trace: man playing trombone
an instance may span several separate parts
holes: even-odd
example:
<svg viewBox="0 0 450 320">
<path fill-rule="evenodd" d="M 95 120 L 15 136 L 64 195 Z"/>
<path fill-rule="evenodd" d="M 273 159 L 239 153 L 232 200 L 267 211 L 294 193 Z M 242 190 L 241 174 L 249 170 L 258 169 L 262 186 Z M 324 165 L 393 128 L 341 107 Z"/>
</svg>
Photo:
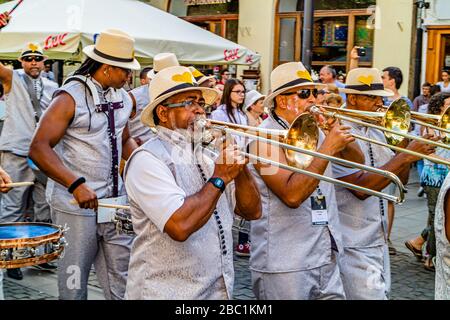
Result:
<svg viewBox="0 0 450 320">
<path fill-rule="evenodd" d="M 341 273 L 347 299 L 386 299 L 390 289 L 390 268 L 387 241 L 387 201 L 336 185 L 336 193 L 344 250 L 340 264 Z M 385 89 L 378 69 L 362 68 L 350 70 L 347 78 L 346 87 L 340 91 L 347 94 L 347 109 L 374 112 L 384 105 L 382 98 L 392 96 L 392 92 Z M 378 168 L 394 173 L 406 184 L 411 164 L 417 161 L 420 157 L 404 153 L 393 154 L 389 149 L 369 142 L 359 141 L 366 160 L 366 165 Z M 378 191 L 385 189 L 391 182 L 386 178 L 372 173 L 333 164 L 333 174 L 340 180 Z M 382 131 L 375 129 L 349 123 L 352 127 L 352 133 L 386 143 L 386 139 Z M 418 141 L 413 141 L 407 145 L 406 149 L 428 155 L 434 152 L 435 147 Z"/>
<path fill-rule="evenodd" d="M 218 93 L 215 89 L 199 87 L 189 69 L 180 65 L 161 70 L 150 83 L 150 103 L 144 110 L 141 117 L 142 123 L 157 129 L 157 133 L 131 156 L 124 170 L 125 182 L 130 201 L 134 229 L 137 235 L 132 248 L 126 294 L 127 299 L 232 299 L 234 279 L 232 237 L 233 211 L 248 220 L 257 219 L 261 216 L 261 202 L 257 187 L 245 165 L 247 161 L 240 154 L 236 145 L 224 146 L 218 158 L 228 157 L 226 162 L 213 160 L 201 147 L 202 137 L 196 129 L 198 121 L 205 119 L 205 107 L 216 100 Z M 231 209 L 224 190 L 233 179 L 235 183 L 236 207 Z"/>
<path fill-rule="evenodd" d="M 258 299 L 346 299 L 338 265 L 338 252 L 342 250 L 337 208 L 334 187 L 331 183 L 321 182 L 315 178 L 265 164 L 262 159 L 250 167 L 256 179 L 261 195 L 263 207 L 262 219 L 253 221 L 251 227 L 252 250 L 250 260 L 253 290 Z M 259 128 L 272 129 L 287 129 L 298 116 L 306 112 L 314 104 L 318 89 L 324 86 L 313 82 L 310 75 L 301 62 L 291 62 L 278 67 L 271 73 L 271 82 L 272 92 L 265 101 L 265 105 L 271 109 L 270 115 Z M 332 156 L 338 155 L 357 162 L 364 162 L 364 157 L 349 133 L 350 128 L 334 123 L 326 137 L 320 131 L 318 152 Z M 275 147 L 270 144 L 251 142 L 250 153 L 287 165 L 288 161 L 281 147 Z M 331 177 L 331 168 L 328 160 L 314 158 L 310 164 L 304 165 L 307 171 Z"/>
</svg>

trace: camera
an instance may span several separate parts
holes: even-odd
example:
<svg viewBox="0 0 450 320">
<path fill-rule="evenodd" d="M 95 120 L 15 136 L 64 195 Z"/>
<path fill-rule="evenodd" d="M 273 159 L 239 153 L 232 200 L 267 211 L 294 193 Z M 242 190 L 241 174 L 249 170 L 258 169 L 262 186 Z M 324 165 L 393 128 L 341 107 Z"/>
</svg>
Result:
<svg viewBox="0 0 450 320">
<path fill-rule="evenodd" d="M 361 48 L 357 48 L 357 53 L 359 57 L 363 57 L 366 56 L 366 49 L 362 47 Z"/>
</svg>

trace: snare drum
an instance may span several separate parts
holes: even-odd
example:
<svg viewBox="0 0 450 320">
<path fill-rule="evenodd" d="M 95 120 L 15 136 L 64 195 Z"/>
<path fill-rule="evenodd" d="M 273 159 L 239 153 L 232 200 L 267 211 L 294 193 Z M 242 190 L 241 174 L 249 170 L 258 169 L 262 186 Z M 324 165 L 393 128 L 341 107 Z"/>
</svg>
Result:
<svg viewBox="0 0 450 320">
<path fill-rule="evenodd" d="M 0 268 L 20 268 L 45 263 L 56 259 L 62 256 L 66 242 L 64 236 L 65 229 L 59 226 L 46 223 L 36 223 L 21 222 L 17 223 L 10 223 L 0 224 Z"/>
</svg>

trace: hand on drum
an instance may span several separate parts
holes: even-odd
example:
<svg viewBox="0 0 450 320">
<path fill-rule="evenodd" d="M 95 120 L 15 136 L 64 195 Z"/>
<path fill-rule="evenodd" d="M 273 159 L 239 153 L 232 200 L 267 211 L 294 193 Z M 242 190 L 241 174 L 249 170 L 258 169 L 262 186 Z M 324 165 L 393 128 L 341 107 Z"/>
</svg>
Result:
<svg viewBox="0 0 450 320">
<path fill-rule="evenodd" d="M 87 209 L 92 209 L 97 210 L 98 206 L 98 201 L 96 193 L 84 183 L 74 190 L 73 195 L 78 204 L 80 208 Z"/>
<path fill-rule="evenodd" d="M 237 177 L 241 171 L 248 162 L 248 158 L 242 155 L 240 151 L 238 146 L 227 141 L 224 141 L 220 149 L 219 155 L 217 159 L 213 176 L 222 178 L 226 184 L 227 184 Z"/>
<path fill-rule="evenodd" d="M 4 170 L 0 168 L 0 192 L 2 193 L 6 193 L 11 190 L 11 188 L 6 186 L 6 184 L 8 184 L 12 183 L 12 181 L 10 177 Z"/>
</svg>

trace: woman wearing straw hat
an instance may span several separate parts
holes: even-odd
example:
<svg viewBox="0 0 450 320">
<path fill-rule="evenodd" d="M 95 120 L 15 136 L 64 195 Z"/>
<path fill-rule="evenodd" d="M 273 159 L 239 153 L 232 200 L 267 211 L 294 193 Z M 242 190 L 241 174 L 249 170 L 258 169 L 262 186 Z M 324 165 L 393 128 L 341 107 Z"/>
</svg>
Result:
<svg viewBox="0 0 450 320">
<path fill-rule="evenodd" d="M 258 299 L 299 299 L 304 300 L 327 299 L 346 299 L 337 262 L 339 252 L 341 248 L 337 207 L 333 185 L 304 175 L 258 163 L 249 166 L 255 178 L 261 194 L 263 206 L 263 215 L 261 219 L 251 222 L 251 232 L 252 246 L 250 260 L 253 290 Z M 309 73 L 300 61 L 281 65 L 272 71 L 271 78 L 272 92 L 263 103 L 270 111 L 269 117 L 259 127 L 270 129 L 287 129 L 298 116 L 308 111 L 315 101 L 319 89 L 326 85 L 314 83 Z M 360 162 L 363 158 L 347 127 L 334 123 L 330 132 L 326 137 L 320 132 L 319 152 L 333 156 L 344 153 L 347 159 Z M 251 152 L 262 157 L 288 164 L 283 149 L 259 142 L 254 142 L 250 144 Z M 327 161 L 319 158 L 314 158 L 306 170 L 331 177 L 331 167 Z M 321 203 L 321 212 L 327 211 L 321 219 L 312 205 Z"/>
<path fill-rule="evenodd" d="M 233 211 L 249 220 L 260 218 L 261 204 L 258 190 L 245 165 L 247 161 L 240 156 L 236 146 L 225 142 L 216 163 L 201 147 L 201 136 L 195 131 L 197 120 L 204 120 L 205 114 L 204 107 L 215 100 L 218 93 L 215 89 L 198 86 L 189 69 L 184 67 L 170 67 L 159 72 L 150 84 L 150 103 L 144 110 L 141 118 L 143 123 L 157 129 L 156 135 L 134 152 L 128 162 L 124 172 L 125 182 L 130 201 L 136 236 L 131 255 L 126 295 L 128 299 L 232 299 L 234 278 L 232 238 Z M 236 188 L 236 208 L 231 208 L 227 199 L 229 195 L 226 187 L 234 179 Z M 227 161 L 223 162 L 224 154 Z"/>
<path fill-rule="evenodd" d="M 91 267 L 94 262 L 97 276 L 107 299 L 122 299 L 124 295 L 132 237 L 124 234 L 117 234 L 110 217 L 114 213 L 103 210 L 96 212 L 98 205 L 98 199 L 110 199 L 119 204 L 126 201 L 125 191 L 119 173 L 120 156 L 126 160 L 138 144 L 130 137 L 127 124 L 132 107 L 131 100 L 125 90 L 121 89 L 126 82 L 131 70 L 137 70 L 141 67 L 134 57 L 134 39 L 119 30 L 106 30 L 99 34 L 95 45 L 87 46 L 83 51 L 88 57 L 76 72 L 74 76 L 67 79 L 63 87 L 57 91 L 33 139 L 30 155 L 43 172 L 51 179 L 47 186 L 47 197 L 55 222 L 60 225 L 67 225 L 70 229 L 66 237 L 70 244 L 58 267 L 58 286 L 60 299 L 86 299 L 88 278 Z M 80 207 L 70 203 L 74 197 Z"/>
<path fill-rule="evenodd" d="M 361 299 L 376 300 L 387 299 L 390 289 L 390 267 L 387 243 L 387 201 L 336 186 L 337 202 L 340 214 L 339 216 L 344 248 L 340 261 L 341 274 L 346 294 L 348 299 Z M 392 92 L 384 88 L 383 82 L 379 71 L 374 68 L 358 68 L 350 71 L 347 77 L 345 88 L 339 90 L 347 95 L 347 108 L 362 111 L 377 111 L 383 104 L 382 98 L 392 96 Z M 358 140 L 361 149 L 365 157 L 365 164 L 386 170 L 398 175 L 405 184 L 408 178 L 410 165 L 419 159 L 401 152 L 394 156 L 390 149 Z M 381 191 L 392 181 L 379 175 L 341 166 L 333 163 L 333 172 L 336 178 L 374 190 Z M 382 131 L 353 124 L 349 124 L 353 133 L 386 143 L 386 139 Z M 416 141 L 410 143 L 407 148 L 414 151 L 426 154 L 434 153 L 434 147 Z"/>
</svg>

